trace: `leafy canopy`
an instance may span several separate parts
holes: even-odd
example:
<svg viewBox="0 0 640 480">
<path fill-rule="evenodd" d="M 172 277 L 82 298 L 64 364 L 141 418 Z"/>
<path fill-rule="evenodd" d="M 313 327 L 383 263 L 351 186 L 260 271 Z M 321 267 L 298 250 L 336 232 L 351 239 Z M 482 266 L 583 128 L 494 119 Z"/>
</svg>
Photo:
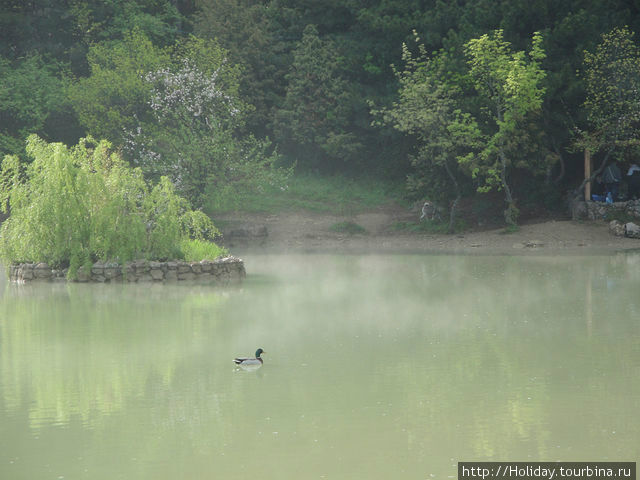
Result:
<svg viewBox="0 0 640 480">
<path fill-rule="evenodd" d="M 60 110 L 65 101 L 63 87 L 63 82 L 59 77 L 59 71 L 56 64 L 47 61 L 39 54 L 33 54 L 13 62 L 0 56 L 0 155 L 7 154 L 24 154 L 24 139 L 31 133 L 43 131 L 50 117 L 55 110 Z"/>
<path fill-rule="evenodd" d="M 275 130 L 286 152 L 312 168 L 323 167 L 327 172 L 337 167 L 342 167 L 358 153 L 362 146 L 354 133 L 345 127 L 349 118 L 352 114 L 353 92 L 343 74 L 338 50 L 335 44 L 320 37 L 317 27 L 313 25 L 307 25 L 298 44 L 293 52 L 293 61 L 289 72 L 285 77 L 288 82 L 285 98 L 275 117 Z"/>
<path fill-rule="evenodd" d="M 638 144 L 638 132 L 640 125 L 640 49 L 633 39 L 633 34 L 628 27 L 621 27 L 603 35 L 601 43 L 591 52 L 585 52 L 583 76 L 586 86 L 587 97 L 584 104 L 587 111 L 590 128 L 589 134 L 592 148 L 596 151 L 621 149 Z"/>
<path fill-rule="evenodd" d="M 268 140 L 260 141 L 243 131 L 247 114 L 253 109 L 238 97 L 240 68 L 227 62 L 226 52 L 214 41 L 190 37 L 171 48 L 156 48 L 140 33 L 134 31 L 115 47 L 108 45 L 97 45 L 91 49 L 92 75 L 76 84 L 71 90 L 73 103 L 82 121 L 90 130 L 113 141 L 131 163 L 140 167 L 147 178 L 156 183 L 162 175 L 168 177 L 181 195 L 197 206 L 203 206 L 206 198 L 226 199 L 241 189 L 256 191 L 275 185 L 283 186 L 291 173 L 274 167 L 279 156 Z"/>
<path fill-rule="evenodd" d="M 477 92 L 485 99 L 487 106 L 487 124 L 488 136 L 484 147 L 478 156 L 468 157 L 470 167 L 474 176 L 482 179 L 483 183 L 480 187 L 480 191 L 488 191 L 495 188 L 504 190 L 506 203 L 505 218 L 508 224 L 515 224 L 518 213 L 508 176 L 520 151 L 519 144 L 520 131 L 528 115 L 540 110 L 545 90 L 542 83 L 546 75 L 540 64 L 546 55 L 542 47 L 542 35 L 534 32 L 531 48 L 527 56 L 524 51 L 513 51 L 509 42 L 504 40 L 502 29 L 471 40 L 465 45 L 470 74 Z M 533 174 L 537 173 L 538 164 L 529 164 L 521 161 L 518 165 Z"/>
<path fill-rule="evenodd" d="M 160 259 L 184 257 L 181 246 L 185 240 L 191 238 L 202 241 L 212 239 L 218 232 L 208 217 L 201 212 L 191 210 L 187 202 L 176 194 L 170 181 L 164 177 L 152 189 L 145 181 L 140 169 L 132 169 L 114 152 L 107 141 L 95 142 L 90 138 L 82 139 L 76 146 L 69 148 L 59 143 L 47 143 L 33 134 L 27 141 L 27 151 L 33 160 L 25 169 L 16 156 L 5 156 L 0 179 L 0 203 L 4 212 L 11 210 L 11 215 L 2 226 L 0 238 L 0 257 L 7 264 L 18 262 L 46 262 L 54 266 L 70 266 L 69 273 L 72 277 L 80 266 L 96 260 L 124 262 L 136 258 Z"/>
<path fill-rule="evenodd" d="M 94 44 L 90 49 L 87 57 L 91 72 L 90 76 L 79 79 L 68 88 L 68 96 L 81 124 L 94 138 L 104 138 L 116 145 L 122 144 L 124 130 L 134 129 L 139 119 L 147 114 L 146 103 L 149 97 L 151 87 L 144 79 L 144 74 L 164 67 L 170 63 L 170 57 L 166 49 L 157 47 L 138 29 L 126 34 L 121 41 Z"/>
<path fill-rule="evenodd" d="M 462 196 L 461 182 L 466 182 L 469 173 L 461 170 L 459 166 L 464 163 L 480 149 L 482 137 L 476 122 L 470 114 L 462 112 L 457 108 L 455 94 L 460 90 L 445 81 L 440 59 L 429 58 L 415 31 L 414 36 L 419 51 L 417 55 L 412 54 L 407 45 L 403 44 L 402 59 L 405 67 L 401 70 L 394 69 L 399 84 L 398 99 L 388 108 L 371 112 L 378 116 L 383 124 L 392 125 L 395 129 L 415 137 L 417 141 L 417 151 L 411 158 L 413 171 L 408 177 L 407 185 L 410 192 L 420 201 L 426 198 L 446 205 L 454 198 L 454 206 L 451 210 L 450 227 L 453 227 L 455 206 Z"/>
</svg>

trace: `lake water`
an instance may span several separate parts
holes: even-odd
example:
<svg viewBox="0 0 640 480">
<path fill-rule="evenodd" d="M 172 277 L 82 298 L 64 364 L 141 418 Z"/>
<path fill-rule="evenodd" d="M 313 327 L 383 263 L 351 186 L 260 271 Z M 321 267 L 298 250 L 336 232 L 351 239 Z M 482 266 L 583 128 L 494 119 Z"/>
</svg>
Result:
<svg viewBox="0 0 640 480">
<path fill-rule="evenodd" d="M 0 279 L 0 480 L 73 479 L 408 479 L 455 478 L 457 461 L 491 460 L 512 461 L 638 461 L 640 435 L 640 253 L 593 257 L 372 255 L 245 255 L 248 277 L 243 287 L 228 289 L 163 285 L 12 285 Z M 252 353 L 260 346 L 266 351 L 264 367 L 252 372 L 234 370 L 233 357 Z"/>
</svg>

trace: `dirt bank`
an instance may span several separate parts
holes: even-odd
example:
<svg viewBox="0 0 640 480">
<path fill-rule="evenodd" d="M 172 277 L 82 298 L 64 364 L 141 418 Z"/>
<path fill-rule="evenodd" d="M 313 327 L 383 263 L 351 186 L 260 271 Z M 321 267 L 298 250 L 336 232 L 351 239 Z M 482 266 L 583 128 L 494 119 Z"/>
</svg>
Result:
<svg viewBox="0 0 640 480">
<path fill-rule="evenodd" d="M 256 214 L 238 213 L 221 216 L 215 218 L 225 237 L 225 244 L 234 251 L 251 250 L 309 252 L 414 252 L 492 254 L 594 254 L 636 249 L 640 249 L 640 240 L 614 236 L 609 233 L 606 222 L 576 222 L 569 220 L 550 220 L 523 224 L 516 233 L 505 233 L 503 228 L 470 232 L 456 235 L 413 233 L 396 230 L 399 222 L 415 222 L 417 214 L 400 207 L 390 206 L 348 217 L 323 213 L 300 211 L 275 214 Z M 363 227 L 367 233 L 351 235 L 332 231 L 331 226 L 344 221 L 351 221 Z"/>
</svg>

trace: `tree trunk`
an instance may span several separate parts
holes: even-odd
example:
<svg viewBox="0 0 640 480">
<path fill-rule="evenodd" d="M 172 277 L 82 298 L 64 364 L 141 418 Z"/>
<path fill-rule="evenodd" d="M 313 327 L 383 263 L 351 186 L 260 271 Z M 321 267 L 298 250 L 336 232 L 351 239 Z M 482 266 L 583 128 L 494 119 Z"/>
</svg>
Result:
<svg viewBox="0 0 640 480">
<path fill-rule="evenodd" d="M 598 169 L 592 172 L 589 178 L 584 179 L 580 186 L 575 190 L 574 189 L 573 195 L 575 199 L 581 196 L 584 188 L 587 183 L 592 181 L 599 175 L 600 175 L 607 165 L 609 159 L 614 150 L 615 149 L 609 149 L 606 153 Z"/>
<path fill-rule="evenodd" d="M 505 200 L 507 204 L 507 208 L 504 212 L 505 222 L 510 226 L 517 226 L 517 221 L 518 211 L 515 205 L 511 190 L 507 181 L 507 160 L 503 151 L 500 151 L 499 156 L 501 163 L 501 180 L 505 195 Z"/>
<path fill-rule="evenodd" d="M 448 233 L 453 233 L 454 229 L 454 224 L 457 211 L 457 206 L 461 198 L 461 191 L 457 180 L 455 176 L 451 170 L 447 161 L 445 161 L 444 164 L 446 171 L 453 183 L 456 196 L 451 206 L 450 211 L 449 218 Z"/>
<path fill-rule="evenodd" d="M 503 141 L 501 138 L 498 148 L 498 154 L 501 165 L 500 178 L 505 194 L 505 200 L 507 204 L 507 207 L 504 213 L 505 220 L 508 226 L 516 226 L 518 211 L 514 203 L 512 193 L 507 181 L 507 159 L 504 152 Z M 498 104 L 496 113 L 499 123 L 503 122 L 504 117 L 502 108 Z"/>
</svg>

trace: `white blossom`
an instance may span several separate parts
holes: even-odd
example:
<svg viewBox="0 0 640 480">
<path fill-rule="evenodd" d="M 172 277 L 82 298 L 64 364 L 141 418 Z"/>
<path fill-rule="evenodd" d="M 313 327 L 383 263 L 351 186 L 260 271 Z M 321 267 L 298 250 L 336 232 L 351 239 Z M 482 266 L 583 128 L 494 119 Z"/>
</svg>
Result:
<svg viewBox="0 0 640 480">
<path fill-rule="evenodd" d="M 218 84 L 221 66 L 211 74 L 206 74 L 198 68 L 190 60 L 185 59 L 180 70 L 174 71 L 167 68 L 152 72 L 144 76 L 145 80 L 153 85 L 153 89 L 149 106 L 161 118 L 174 115 L 178 112 L 185 112 L 195 118 L 204 118 L 204 122 L 208 125 L 218 117 L 235 117 L 240 111 L 234 104 L 233 98 L 225 93 Z"/>
</svg>

